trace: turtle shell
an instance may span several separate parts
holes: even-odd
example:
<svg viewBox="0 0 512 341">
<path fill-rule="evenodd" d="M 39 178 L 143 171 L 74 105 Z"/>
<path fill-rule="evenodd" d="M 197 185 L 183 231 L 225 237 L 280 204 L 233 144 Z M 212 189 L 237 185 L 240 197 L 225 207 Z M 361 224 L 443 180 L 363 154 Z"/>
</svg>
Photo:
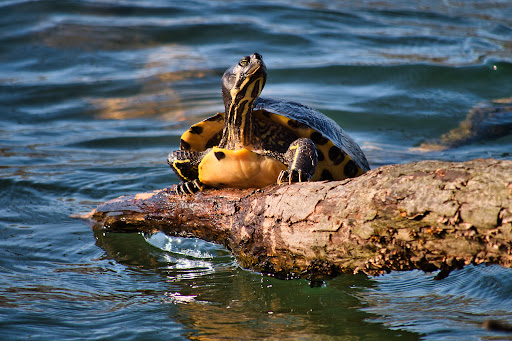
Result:
<svg viewBox="0 0 512 341">
<path fill-rule="evenodd" d="M 318 157 L 318 166 L 311 181 L 326 180 L 340 180 L 358 176 L 369 170 L 369 166 L 365 156 L 358 145 L 343 130 L 336 122 L 316 110 L 299 103 L 265 98 L 257 98 L 254 103 L 253 114 L 262 141 L 266 150 L 284 153 L 292 141 L 300 137 L 310 138 L 316 146 Z M 224 113 L 219 113 L 194 125 L 182 135 L 180 148 L 184 150 L 202 151 L 217 145 L 221 139 L 224 126 Z"/>
</svg>

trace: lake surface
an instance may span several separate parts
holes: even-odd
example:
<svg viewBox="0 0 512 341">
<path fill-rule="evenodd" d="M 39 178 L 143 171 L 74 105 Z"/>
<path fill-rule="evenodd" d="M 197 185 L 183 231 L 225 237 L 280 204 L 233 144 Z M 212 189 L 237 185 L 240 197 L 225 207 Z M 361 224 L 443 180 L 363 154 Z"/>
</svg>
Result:
<svg viewBox="0 0 512 341">
<path fill-rule="evenodd" d="M 209 1 L 134 0 L 44 1 L 1 0 L 0 7 L 0 327 L 2 339 L 61 340 L 181 340 L 185 339 L 374 340 L 512 340 L 512 334 L 484 330 L 480 325 L 488 318 L 512 324 L 512 271 L 498 266 L 471 266 L 455 272 L 442 281 L 433 281 L 435 273 L 397 272 L 378 277 L 344 275 L 319 284 L 301 280 L 286 281 L 241 269 L 225 249 L 199 240 L 171 238 L 161 234 L 150 236 L 93 232 L 88 225 L 69 216 L 89 211 L 104 201 L 123 195 L 167 187 L 179 181 L 166 164 L 167 153 L 178 148 L 181 133 L 192 123 L 223 109 L 219 79 L 226 68 L 252 52 L 262 53 L 270 74 L 262 95 L 298 101 L 318 109 L 336 120 L 361 145 L 372 167 L 430 159 L 462 161 L 477 158 L 512 159 L 512 134 L 442 151 L 420 152 L 415 148 L 455 128 L 474 107 L 512 96 L 512 3 L 508 1 L 451 0 L 387 1 Z"/>
</svg>

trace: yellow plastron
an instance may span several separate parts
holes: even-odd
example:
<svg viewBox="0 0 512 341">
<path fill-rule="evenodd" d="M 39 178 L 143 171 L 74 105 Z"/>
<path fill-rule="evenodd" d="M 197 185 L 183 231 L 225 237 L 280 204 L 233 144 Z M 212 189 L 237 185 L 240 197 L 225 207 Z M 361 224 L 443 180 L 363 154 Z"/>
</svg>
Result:
<svg viewBox="0 0 512 341">
<path fill-rule="evenodd" d="M 279 173 L 287 168 L 283 163 L 273 158 L 261 155 L 244 148 L 239 150 L 229 150 L 216 147 L 213 147 L 211 152 L 205 155 L 198 167 L 199 173 L 199 180 L 206 185 L 217 188 L 260 188 L 276 182 Z"/>
</svg>

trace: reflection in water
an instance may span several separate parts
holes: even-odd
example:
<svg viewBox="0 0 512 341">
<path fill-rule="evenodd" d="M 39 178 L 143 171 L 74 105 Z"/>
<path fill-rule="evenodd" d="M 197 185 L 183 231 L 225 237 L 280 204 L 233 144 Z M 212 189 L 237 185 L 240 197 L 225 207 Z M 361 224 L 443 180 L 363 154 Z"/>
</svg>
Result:
<svg viewBox="0 0 512 341">
<path fill-rule="evenodd" d="M 337 336 L 353 337 L 356 341 L 360 337 L 376 339 L 386 335 L 387 339 L 417 340 L 417 334 L 388 330 L 379 323 L 360 322 L 373 316 L 359 310 L 363 305 L 356 296 L 364 289 L 374 284 L 364 276 L 341 276 L 320 287 L 312 287 L 304 280 L 284 281 L 239 269 L 227 251 L 220 247 L 200 240 L 169 237 L 161 233 L 153 235 L 104 233 L 96 230 L 97 245 L 106 251 L 103 258 L 112 259 L 136 271 L 151 270 L 164 278 L 168 286 L 161 294 L 160 300 L 171 307 L 178 307 L 176 314 L 170 309 L 171 319 L 176 319 L 191 329 L 188 338 L 206 340 L 241 339 L 253 339 L 278 337 L 288 339 L 327 339 Z"/>
<path fill-rule="evenodd" d="M 511 295 L 512 271 L 498 267 L 471 266 L 453 273 L 444 280 L 434 281 L 435 274 L 425 274 L 419 271 L 400 273 L 396 272 L 370 279 L 365 276 L 340 276 L 314 287 L 303 280 L 285 281 L 239 269 L 227 251 L 220 247 L 200 240 L 169 237 L 159 233 L 153 235 L 105 233 L 96 231 L 97 245 L 106 251 L 102 259 L 112 259 L 134 271 L 156 273 L 164 279 L 166 284 L 160 292 L 154 292 L 152 296 L 168 306 L 179 308 L 169 310 L 170 318 L 178 321 L 189 328 L 187 338 L 206 340 L 271 338 L 276 335 L 290 339 L 327 339 L 339 336 L 368 339 L 393 339 L 418 340 L 418 334 L 429 333 L 429 339 L 440 339 L 452 335 L 493 335 L 500 332 L 486 331 L 482 326 L 483 321 L 490 318 L 507 322 L 512 320 L 509 308 L 512 304 Z"/>
<path fill-rule="evenodd" d="M 94 98 L 89 99 L 95 110 L 98 119 L 127 119 L 143 117 L 149 117 L 172 121 L 186 120 L 189 115 L 208 115 L 210 112 L 203 112 L 204 108 L 216 104 L 214 99 L 207 98 L 203 100 L 191 98 L 189 89 L 190 85 L 203 78 L 215 75 L 214 71 L 200 68 L 206 66 L 206 63 L 190 65 L 191 70 L 165 71 L 173 66 L 161 60 L 162 56 L 148 55 L 148 64 L 143 66 L 144 71 L 139 78 L 135 78 L 135 82 L 139 83 L 139 90 L 134 94 L 126 97 Z M 187 54 L 183 51 L 176 52 L 176 47 L 171 46 L 157 51 L 175 63 L 182 61 L 182 67 L 187 68 L 186 63 L 191 63 L 192 51 Z M 178 46 L 177 50 L 184 50 Z"/>
<path fill-rule="evenodd" d="M 133 81 L 139 83 L 139 90 L 134 94 L 126 97 L 108 98 L 90 98 L 89 100 L 96 110 L 96 116 L 100 119 L 126 119 L 142 117 L 149 117 L 172 121 L 178 121 L 186 119 L 192 115 L 208 115 L 210 112 L 202 112 L 205 108 L 216 104 L 215 100 L 207 97 L 203 100 L 199 99 L 197 95 L 191 96 L 190 85 L 206 77 L 216 76 L 215 72 L 204 68 L 207 64 L 204 59 L 194 56 L 194 52 L 182 47 L 171 45 L 155 50 L 147 56 L 149 62 L 139 70 L 140 76 Z M 220 91 L 218 97 L 220 101 Z"/>
<path fill-rule="evenodd" d="M 127 119 L 143 117 L 157 117 L 164 120 L 175 121 L 186 119 L 188 115 L 208 115 L 215 111 L 203 112 L 205 106 L 219 106 L 220 90 L 216 100 L 208 98 L 202 101 L 195 94 L 190 99 L 190 84 L 204 77 L 210 77 L 217 74 L 208 68 L 210 64 L 206 57 L 186 45 L 158 43 L 144 27 L 133 27 L 129 28 L 71 23 L 63 21 L 50 25 L 40 32 L 41 42 L 47 46 L 60 49 L 76 48 L 92 53 L 98 50 L 104 50 L 108 60 L 119 55 L 126 65 L 120 67 L 125 71 L 106 69 L 94 78 L 86 77 L 92 87 L 97 83 L 113 82 L 112 93 L 127 92 L 123 97 L 105 97 L 106 93 L 101 93 L 99 97 L 91 97 L 87 99 L 94 106 L 95 116 L 99 119 Z M 103 68 L 104 61 L 90 60 L 92 72 Z M 115 84 L 130 79 L 134 84 Z M 195 103 L 187 106 L 186 102 L 191 99 Z M 133 92 L 135 84 L 137 91 Z M 125 49 L 129 44 L 129 50 Z M 145 60 L 140 59 L 143 55 Z M 84 80 L 83 76 L 79 79 Z"/>
</svg>

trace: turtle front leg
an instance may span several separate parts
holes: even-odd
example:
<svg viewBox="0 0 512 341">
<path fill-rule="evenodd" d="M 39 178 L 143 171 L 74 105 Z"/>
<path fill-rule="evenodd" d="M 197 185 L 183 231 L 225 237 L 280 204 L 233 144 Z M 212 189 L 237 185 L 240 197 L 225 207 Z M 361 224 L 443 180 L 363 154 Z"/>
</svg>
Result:
<svg viewBox="0 0 512 341">
<path fill-rule="evenodd" d="M 167 161 L 169 165 L 175 173 L 182 181 L 176 188 L 176 192 L 179 194 L 193 194 L 204 189 L 206 187 L 199 179 L 198 166 L 205 154 L 205 152 L 199 152 L 184 150 L 172 151 L 168 156 Z"/>
<path fill-rule="evenodd" d="M 293 182 L 302 182 L 309 181 L 314 175 L 318 162 L 318 157 L 316 148 L 313 142 L 307 138 L 299 138 L 292 143 L 284 155 L 284 163 L 288 165 L 288 169 L 280 172 L 276 183 L 280 184 L 287 181 L 290 185 Z"/>
</svg>

